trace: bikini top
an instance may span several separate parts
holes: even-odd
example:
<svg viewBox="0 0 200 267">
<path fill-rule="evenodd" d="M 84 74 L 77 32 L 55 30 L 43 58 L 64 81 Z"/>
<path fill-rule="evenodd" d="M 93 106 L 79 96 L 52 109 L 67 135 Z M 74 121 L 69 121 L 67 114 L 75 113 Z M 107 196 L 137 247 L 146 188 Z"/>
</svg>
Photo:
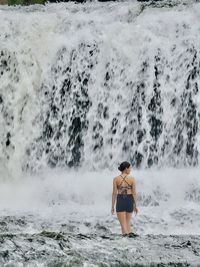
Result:
<svg viewBox="0 0 200 267">
<path fill-rule="evenodd" d="M 130 189 L 132 189 L 132 185 L 129 184 L 125 179 L 127 176 L 124 177 L 120 175 L 122 177 L 122 181 L 121 181 L 120 185 L 117 186 L 117 189 L 123 191 L 120 193 L 124 194 L 127 194 L 127 190 Z M 124 181 L 127 185 L 126 186 L 122 186 L 122 184 Z"/>
</svg>

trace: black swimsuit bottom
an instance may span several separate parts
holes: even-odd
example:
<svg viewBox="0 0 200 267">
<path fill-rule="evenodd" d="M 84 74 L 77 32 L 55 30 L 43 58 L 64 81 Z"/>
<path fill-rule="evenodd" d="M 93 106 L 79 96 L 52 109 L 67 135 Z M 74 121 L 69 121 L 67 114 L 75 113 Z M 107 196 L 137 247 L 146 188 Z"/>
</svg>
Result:
<svg viewBox="0 0 200 267">
<path fill-rule="evenodd" d="M 117 194 L 116 211 L 117 212 L 128 212 L 132 213 L 133 211 L 133 206 L 134 202 L 133 195 L 131 194 Z"/>
</svg>

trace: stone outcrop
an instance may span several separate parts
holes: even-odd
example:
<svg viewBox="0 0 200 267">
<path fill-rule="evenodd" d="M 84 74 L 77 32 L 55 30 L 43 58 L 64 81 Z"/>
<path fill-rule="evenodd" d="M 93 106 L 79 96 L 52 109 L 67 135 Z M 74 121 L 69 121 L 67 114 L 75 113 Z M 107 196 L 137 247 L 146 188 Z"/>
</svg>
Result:
<svg viewBox="0 0 200 267">
<path fill-rule="evenodd" d="M 0 0 L 0 5 L 8 4 L 8 0 Z"/>
</svg>

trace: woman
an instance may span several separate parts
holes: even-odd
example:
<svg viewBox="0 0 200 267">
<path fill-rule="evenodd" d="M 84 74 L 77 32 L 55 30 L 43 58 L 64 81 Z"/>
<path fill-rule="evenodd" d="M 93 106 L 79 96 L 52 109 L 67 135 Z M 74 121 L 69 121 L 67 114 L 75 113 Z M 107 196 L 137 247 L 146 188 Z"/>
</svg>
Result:
<svg viewBox="0 0 200 267">
<path fill-rule="evenodd" d="M 121 171 L 121 174 L 113 179 L 113 183 L 112 204 L 112 214 L 114 214 L 114 212 L 115 202 L 117 198 L 116 207 L 117 216 L 121 226 L 122 235 L 132 237 L 137 236 L 131 231 L 131 227 L 130 223 L 132 215 L 133 210 L 137 216 L 138 210 L 136 206 L 136 191 L 135 187 L 136 183 L 135 178 L 129 175 L 131 171 L 131 166 L 129 162 L 122 162 L 118 168 L 119 171 Z"/>
</svg>

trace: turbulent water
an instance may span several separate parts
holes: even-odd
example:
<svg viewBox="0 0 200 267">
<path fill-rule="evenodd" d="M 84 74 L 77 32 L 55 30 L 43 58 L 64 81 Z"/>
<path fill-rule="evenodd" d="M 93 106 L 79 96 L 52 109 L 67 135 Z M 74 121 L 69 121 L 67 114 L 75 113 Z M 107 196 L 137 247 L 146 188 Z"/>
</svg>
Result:
<svg viewBox="0 0 200 267">
<path fill-rule="evenodd" d="M 138 202 L 139 214 L 132 219 L 133 231 L 140 235 L 134 239 L 120 237 L 120 227 L 115 214 L 111 216 L 111 201 L 112 179 L 116 173 L 108 171 L 96 172 L 83 172 L 47 171 L 36 176 L 25 177 L 19 181 L 6 181 L 0 185 L 0 265 L 9 264 L 8 266 L 27 266 L 68 266 L 199 266 L 200 260 L 200 185 L 198 169 L 182 170 L 169 169 L 164 171 L 133 171 L 137 180 Z"/>
<path fill-rule="evenodd" d="M 199 74 L 200 70 L 200 3 L 196 1 L 161 1 L 141 3 L 133 1 L 104 3 L 92 2 L 81 4 L 67 3 L 40 5 L 25 7 L 0 7 L 0 265 L 11 266 L 166 266 L 200 266 L 200 191 L 199 168 L 200 136 L 199 124 L 200 112 Z M 133 230 L 140 235 L 135 239 L 122 239 L 120 235 L 120 227 L 116 217 L 110 214 L 111 202 L 112 178 L 118 174 L 115 170 L 123 159 L 131 162 L 137 183 L 139 215 L 132 219 Z"/>
<path fill-rule="evenodd" d="M 92 170 L 99 170 L 103 168 L 111 168 L 123 158 L 131 161 L 132 165 L 141 168 L 155 166 L 198 166 L 200 146 L 199 122 L 200 112 L 199 80 L 200 60 L 200 37 L 199 3 L 191 1 L 180 4 L 176 1 L 170 1 L 172 6 L 165 4 L 150 5 L 133 2 L 97 3 L 89 3 L 78 5 L 73 3 L 19 8 L 1 8 L 0 19 L 0 139 L 0 154 L 2 167 L 12 172 L 27 170 L 36 171 L 47 166 L 55 167 L 88 166 Z"/>
</svg>

